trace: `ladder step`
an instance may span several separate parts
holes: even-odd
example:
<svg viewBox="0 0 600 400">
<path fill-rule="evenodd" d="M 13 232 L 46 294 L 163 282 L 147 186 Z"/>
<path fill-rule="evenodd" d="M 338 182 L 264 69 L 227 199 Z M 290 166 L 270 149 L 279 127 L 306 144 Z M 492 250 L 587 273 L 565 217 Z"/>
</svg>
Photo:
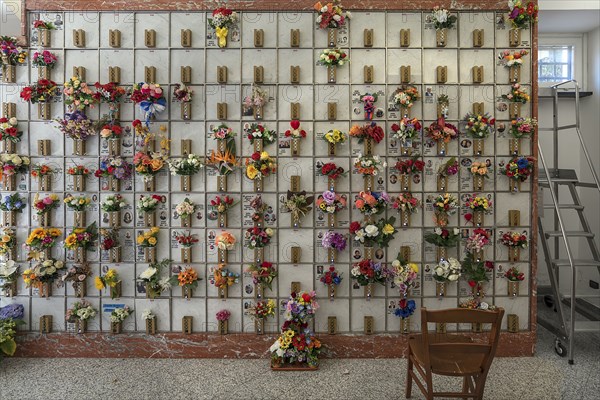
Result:
<svg viewBox="0 0 600 400">
<path fill-rule="evenodd" d="M 578 210 L 580 211 L 584 209 L 584 206 L 580 205 L 572 204 L 559 204 L 559 209 L 569 209 Z M 543 208 L 546 209 L 553 209 L 555 208 L 553 204 L 544 204 Z"/>
<path fill-rule="evenodd" d="M 577 294 L 575 299 L 594 298 L 600 298 L 600 294 Z M 570 300 L 570 294 L 566 293 L 561 293 L 561 298 L 563 298 L 569 300 Z"/>
<path fill-rule="evenodd" d="M 567 169 L 560 169 L 557 171 L 554 169 L 549 169 L 551 182 L 553 183 L 562 184 L 570 184 L 578 182 L 578 178 L 575 170 Z M 541 170 L 540 169 L 538 183 L 544 186 L 548 186 L 548 178 L 545 174 L 545 171 Z"/>
<path fill-rule="evenodd" d="M 592 238 L 595 236 L 594 233 L 583 231 L 566 231 L 566 236 L 569 237 L 583 237 Z M 559 231 L 550 231 L 545 234 L 546 238 L 553 237 L 561 237 L 563 232 Z"/>
<path fill-rule="evenodd" d="M 578 332 L 596 332 L 600 331 L 600 321 L 575 321 L 575 331 Z"/>
<path fill-rule="evenodd" d="M 600 261 L 591 259 L 574 259 L 573 261 L 575 266 L 578 267 L 600 267 Z M 552 261 L 552 264 L 557 266 L 560 267 L 569 267 L 570 265 L 569 260 L 567 259 L 558 259 Z"/>
</svg>

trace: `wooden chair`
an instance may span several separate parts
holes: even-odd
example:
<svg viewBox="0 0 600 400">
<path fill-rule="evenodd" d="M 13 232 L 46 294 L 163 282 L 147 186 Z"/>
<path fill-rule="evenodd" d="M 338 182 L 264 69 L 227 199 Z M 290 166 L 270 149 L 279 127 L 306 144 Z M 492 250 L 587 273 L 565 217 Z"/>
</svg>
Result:
<svg viewBox="0 0 600 400">
<path fill-rule="evenodd" d="M 410 398 L 413 379 L 427 399 L 431 400 L 435 397 L 467 398 L 482 399 L 487 375 L 497 348 L 501 323 L 504 312 L 502 308 L 492 311 L 461 309 L 453 309 L 430 311 L 422 307 L 421 314 L 421 334 L 409 336 L 409 349 L 406 391 L 406 398 Z M 442 334 L 428 333 L 428 323 L 477 323 L 492 324 L 486 343 L 475 343 L 471 337 L 465 333 L 451 334 Z M 462 392 L 434 392 L 432 384 L 432 374 L 463 377 Z M 419 373 L 424 382 L 420 379 L 415 370 Z"/>
</svg>

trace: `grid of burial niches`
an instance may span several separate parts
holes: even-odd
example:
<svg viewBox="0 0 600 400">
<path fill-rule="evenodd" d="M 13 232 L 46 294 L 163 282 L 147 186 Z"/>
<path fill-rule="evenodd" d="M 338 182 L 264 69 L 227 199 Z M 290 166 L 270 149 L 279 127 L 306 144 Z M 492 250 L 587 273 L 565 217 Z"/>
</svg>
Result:
<svg viewBox="0 0 600 400">
<path fill-rule="evenodd" d="M 437 95 L 448 94 L 450 101 L 448 120 L 456 125 L 477 102 L 501 123 L 508 123 L 507 105 L 498 99 L 510 89 L 507 69 L 496 64 L 496 55 L 509 46 L 505 13 L 459 13 L 458 29 L 450 29 L 446 48 L 436 48 L 434 28 L 426 21 L 426 13 L 354 13 L 349 28 L 338 30 L 338 46 L 349 49 L 351 63 L 338 69 L 336 84 L 327 84 L 325 67 L 314 65 L 321 50 L 327 46 L 327 32 L 315 29 L 313 13 L 242 13 L 238 27 L 231 29 L 226 49 L 217 48 L 214 33 L 207 26 L 205 13 L 102 13 L 30 14 L 30 22 L 38 18 L 58 22 L 59 30 L 52 32 L 51 50 L 60 56 L 51 78 L 59 83 L 72 75 L 74 66 L 85 73 L 87 82 L 109 82 L 109 68 L 119 67 L 121 85 L 126 86 L 138 81 L 153 80 L 166 86 L 181 81 L 181 66 L 191 66 L 191 86 L 195 90 L 191 120 L 181 120 L 180 106 L 172 101 L 152 125 L 153 133 L 163 124 L 172 140 L 171 156 L 181 155 L 181 139 L 192 139 L 192 153 L 207 154 L 216 144 L 207 134 L 211 126 L 224 121 L 237 132 L 254 118 L 242 115 L 241 102 L 254 79 L 254 66 L 263 66 L 263 86 L 272 96 L 264 111 L 264 125 L 281 133 L 288 129 L 292 103 L 299 103 L 301 127 L 309 132 L 298 157 L 292 158 L 285 138 L 265 149 L 278 158 L 279 173 L 265 182 L 263 198 L 273 209 L 265 224 L 276 229 L 274 241 L 265 250 L 265 259 L 278 264 L 279 276 L 265 296 L 285 301 L 293 282 L 299 282 L 302 289 L 315 289 L 322 300 L 316 319 L 316 331 L 327 331 L 327 317 L 336 315 L 339 332 L 363 332 L 364 316 L 374 316 L 374 331 L 398 331 L 400 322 L 392 313 L 399 296 L 396 288 L 376 287 L 373 298 L 366 300 L 362 289 L 354 288 L 350 276 L 351 264 L 363 258 L 363 247 L 354 245 L 340 255 L 336 266 L 345 276 L 334 301 L 328 301 L 326 288 L 318 282 L 318 272 L 328 258 L 319 241 L 326 229 L 324 218 L 314 211 L 304 218 L 300 229 L 291 229 L 289 214 L 279 212 L 279 199 L 289 188 L 292 175 L 301 175 L 301 189 L 318 194 L 327 188 L 326 180 L 315 176 L 314 164 L 331 160 L 351 171 L 352 157 L 363 149 L 354 139 L 339 147 L 336 158 L 330 159 L 319 136 L 333 127 L 347 132 L 351 125 L 364 123 L 359 93 L 372 92 L 380 94 L 374 120 L 388 128 L 401 117 L 389 100 L 400 83 L 400 66 L 411 66 L 410 82 L 424 95 L 410 112 L 427 126 L 437 117 Z M 229 268 L 242 274 L 241 282 L 230 288 L 228 300 L 217 299 L 217 291 L 207 278 L 217 259 L 213 238 L 219 229 L 207 203 L 217 194 L 216 177 L 209 171 L 194 176 L 192 193 L 181 193 L 178 180 L 164 172 L 157 177 L 156 192 L 167 200 L 156 218 L 161 230 L 157 258 L 172 257 L 179 266 L 179 251 L 171 234 L 182 229 L 172 209 L 187 196 L 202 206 L 192 223 L 202 242 L 194 248 L 193 263 L 203 280 L 191 299 L 182 299 L 179 287 L 152 301 L 145 299 L 144 288 L 134 280 L 147 266 L 135 247 L 135 236 L 141 224 L 134 207 L 144 187 L 139 178 L 122 186 L 122 192 L 129 204 L 122 221 L 123 264 L 109 264 L 97 254 L 89 254 L 96 276 L 113 266 L 123 278 L 122 298 L 112 301 L 107 293 L 97 293 L 89 282 L 88 299 L 100 310 L 112 304 L 125 304 L 137 311 L 124 324 L 125 331 L 144 330 L 141 312 L 149 307 L 158 317 L 158 329 L 179 331 L 183 315 L 193 315 L 195 331 L 214 331 L 217 327 L 215 313 L 224 307 L 232 312 L 229 326 L 232 331 L 254 331 L 252 321 L 244 311 L 253 298 L 251 279 L 242 273 L 254 254 L 241 243 L 245 228 L 251 226 L 249 204 L 254 195 L 252 183 L 237 173 L 229 179 L 229 193 L 241 202 L 228 214 L 229 230 L 239 239 L 229 258 Z M 400 229 L 386 251 L 374 255 L 391 263 L 402 246 L 410 246 L 410 259 L 420 265 L 419 287 L 410 293 L 419 306 L 434 308 L 454 307 L 471 292 L 466 282 L 450 285 L 446 298 L 437 299 L 430 272 L 435 259 L 435 247 L 424 243 L 423 234 L 434 229 L 433 214 L 426 200 L 437 193 L 436 168 L 449 158 L 436 156 L 435 144 L 414 142 L 415 152 L 423 155 L 427 171 L 414 179 L 411 191 L 425 202 L 425 210 L 413 216 L 410 228 Z M 18 100 L 18 85 L 2 85 L 2 100 L 18 103 L 17 116 L 21 121 L 30 120 L 17 152 L 31 155 L 33 162 L 43 162 L 55 167 L 52 191 L 66 195 L 72 192 L 71 182 L 63 173 L 70 165 L 84 164 L 95 170 L 100 156 L 107 153 L 106 144 L 91 137 L 85 157 L 72 156 L 72 141 L 61 137 L 51 123 L 39 120 L 36 109 Z M 494 212 L 485 218 L 485 226 L 496 238 L 510 228 L 529 232 L 531 198 L 529 184 L 524 184 L 520 193 L 510 194 L 507 178 L 493 173 L 483 191 L 494 201 Z M 519 316 L 521 329 L 529 328 L 529 279 L 522 284 L 518 298 L 506 297 L 506 279 L 499 278 L 508 266 L 506 248 L 498 245 L 486 249 L 486 259 L 496 260 L 496 270 L 486 286 L 487 300 Z M 56 330 L 68 328 L 62 321 L 66 307 L 77 300 L 70 285 L 57 291 L 47 300 L 29 292 L 20 280 L 16 301 L 25 303 L 29 317 L 28 329 L 37 330 L 39 315 L 53 315 Z M 449 191 L 462 199 L 474 190 L 466 168 L 474 158 L 469 139 L 463 135 L 449 146 L 448 156 L 460 156 L 461 172 L 449 181 Z M 493 167 L 510 158 L 507 132 L 497 131 L 486 140 L 483 157 Z M 86 189 L 94 202 L 87 217 L 106 227 L 108 218 L 97 207 L 107 194 L 106 185 L 90 176 Z M 338 182 L 337 191 L 350 197 L 364 189 L 362 177 L 354 173 Z M 386 155 L 388 164 L 394 165 L 399 156 L 399 145 L 388 138 L 374 147 L 374 154 Z M 401 191 L 392 168 L 376 182 L 377 190 L 386 190 L 393 195 Z M 24 243 L 29 227 L 37 224 L 29 209 L 19 217 L 18 241 Z M 338 216 L 339 232 L 346 232 L 350 221 L 363 219 L 353 208 Z M 142 116 L 132 103 L 121 105 L 122 126 Z M 53 213 L 53 226 L 72 227 L 72 215 L 61 208 Z M 110 330 L 108 313 L 103 311 L 88 326 L 89 330 Z M 37 80 L 36 68 L 17 67 L 17 82 Z M 18 189 L 33 198 L 38 184 L 22 175 Z M 461 215 L 450 217 L 450 227 L 460 227 L 466 235 L 473 229 Z M 37 140 L 52 140 L 52 156 L 39 157 Z M 133 157 L 133 137 L 126 130 L 121 155 Z M 527 56 L 520 80 L 530 92 L 530 62 Z M 520 210 L 520 227 L 508 228 L 509 210 Z M 236 142 L 242 156 L 251 155 L 250 143 L 239 135 Z M 473 66 L 483 66 L 483 82 L 474 85 L 471 73 Z M 109 45 L 109 30 L 120 30 L 120 48 Z M 484 30 L 482 47 L 473 47 L 473 29 Z M 437 83 L 436 66 L 447 66 L 446 83 Z M 217 103 L 227 103 L 228 115 L 220 122 L 217 117 Z M 290 82 L 290 66 L 300 66 L 299 85 Z M 191 30 L 191 47 L 182 47 L 181 29 Z M 291 247 L 302 247 L 300 263 L 291 264 Z M 227 84 L 218 84 L 217 67 L 227 67 Z M 85 42 L 75 46 L 73 30 L 85 30 Z M 263 29 L 263 47 L 254 46 L 256 29 Z M 298 47 L 291 47 L 291 29 L 300 30 Z M 400 30 L 411 30 L 407 48 L 401 43 Z M 518 267 L 528 275 L 528 255 L 524 253 Z M 102 106 L 87 112 L 92 119 L 108 111 Z M 521 47 L 530 47 L 530 31 L 523 31 Z M 329 119 L 327 103 L 337 103 L 335 119 Z M 61 117 L 64 109 L 61 103 L 52 106 L 53 117 Z M 372 83 L 365 83 L 365 66 L 373 66 Z M 365 29 L 372 29 L 372 47 L 365 47 Z M 146 30 L 155 30 L 155 43 L 146 43 Z M 268 329 L 277 329 L 281 316 L 267 322 Z M 465 256 L 462 247 L 449 252 L 449 256 Z M 418 330 L 418 312 L 411 319 L 411 329 Z M 31 29 L 32 51 L 36 47 L 37 32 Z M 530 153 L 530 145 L 523 142 L 523 153 Z M 18 255 L 24 266 L 25 252 L 21 250 Z M 529 115 L 530 107 L 522 107 L 523 116 Z"/>
</svg>

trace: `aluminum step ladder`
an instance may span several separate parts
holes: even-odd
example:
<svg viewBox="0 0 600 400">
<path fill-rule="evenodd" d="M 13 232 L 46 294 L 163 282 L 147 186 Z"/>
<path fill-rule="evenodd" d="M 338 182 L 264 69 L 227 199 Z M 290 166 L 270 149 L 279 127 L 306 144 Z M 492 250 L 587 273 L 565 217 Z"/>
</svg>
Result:
<svg viewBox="0 0 600 400">
<path fill-rule="evenodd" d="M 600 321 L 576 321 L 576 312 L 579 307 L 593 306 L 580 299 L 599 296 L 577 294 L 577 271 L 584 268 L 596 268 L 600 277 L 600 254 L 595 239 L 595 234 L 591 229 L 578 193 L 578 188 L 589 188 L 597 190 L 600 195 L 600 183 L 580 131 L 580 107 L 579 86 L 576 80 L 569 80 L 552 86 L 553 110 L 553 128 L 539 129 L 539 131 L 553 131 L 553 168 L 549 168 L 545 161 L 541 146 L 538 139 L 539 163 L 539 195 L 543 200 L 543 190 L 548 188 L 553 202 L 544 206 L 538 216 L 538 224 L 540 241 L 546 262 L 551 285 L 551 297 L 545 298 L 547 306 L 554 306 L 558 317 L 558 327 L 552 321 L 543 319 L 538 311 L 538 323 L 557 335 L 555 342 L 555 351 L 561 356 L 568 356 L 569 365 L 574 363 L 574 344 L 576 332 L 591 331 L 600 331 Z M 593 179 L 592 183 L 580 182 L 575 170 L 559 169 L 559 155 L 558 132 L 564 130 L 575 130 Z M 558 109 L 559 87 L 572 83 L 575 87 L 575 101 L 576 123 L 571 125 L 559 126 Z M 570 238 L 585 238 L 590 251 L 591 259 L 574 259 Z M 559 277 L 560 268 L 570 268 L 570 293 L 563 294 Z M 552 230 L 546 230 L 543 225 L 543 210 L 551 210 L 554 217 Z M 569 213 L 569 220 L 579 220 L 580 229 L 574 231 L 566 230 L 564 214 Z M 571 202 L 559 202 L 559 191 L 560 187 L 567 187 Z M 564 346 L 563 342 L 568 342 L 568 349 Z M 566 318 L 567 303 L 569 318 Z M 597 208 L 590 212 L 598 212 Z M 577 213 L 577 218 L 571 213 Z"/>
</svg>

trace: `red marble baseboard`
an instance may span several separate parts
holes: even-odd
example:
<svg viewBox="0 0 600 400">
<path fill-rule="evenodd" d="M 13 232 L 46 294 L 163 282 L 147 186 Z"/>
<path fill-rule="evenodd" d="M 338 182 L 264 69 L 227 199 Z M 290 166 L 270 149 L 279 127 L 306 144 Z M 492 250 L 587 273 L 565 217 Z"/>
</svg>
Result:
<svg viewBox="0 0 600 400">
<path fill-rule="evenodd" d="M 40 334 L 38 333 L 18 334 L 16 357 L 87 358 L 195 358 L 246 359 L 267 358 L 269 348 L 275 339 L 272 335 L 235 334 L 223 335 L 201 333 L 188 335 L 180 333 L 167 333 L 150 336 L 142 334 L 122 334 L 114 335 L 103 333 L 91 333 L 80 335 L 65 333 Z M 382 334 L 369 336 L 359 335 L 324 335 L 318 336 L 326 348 L 323 354 L 323 358 L 405 358 L 407 347 L 407 336 L 399 335 Z M 514 333 L 502 332 L 496 355 L 502 357 L 531 356 L 535 353 L 536 332 L 526 332 Z"/>
</svg>

